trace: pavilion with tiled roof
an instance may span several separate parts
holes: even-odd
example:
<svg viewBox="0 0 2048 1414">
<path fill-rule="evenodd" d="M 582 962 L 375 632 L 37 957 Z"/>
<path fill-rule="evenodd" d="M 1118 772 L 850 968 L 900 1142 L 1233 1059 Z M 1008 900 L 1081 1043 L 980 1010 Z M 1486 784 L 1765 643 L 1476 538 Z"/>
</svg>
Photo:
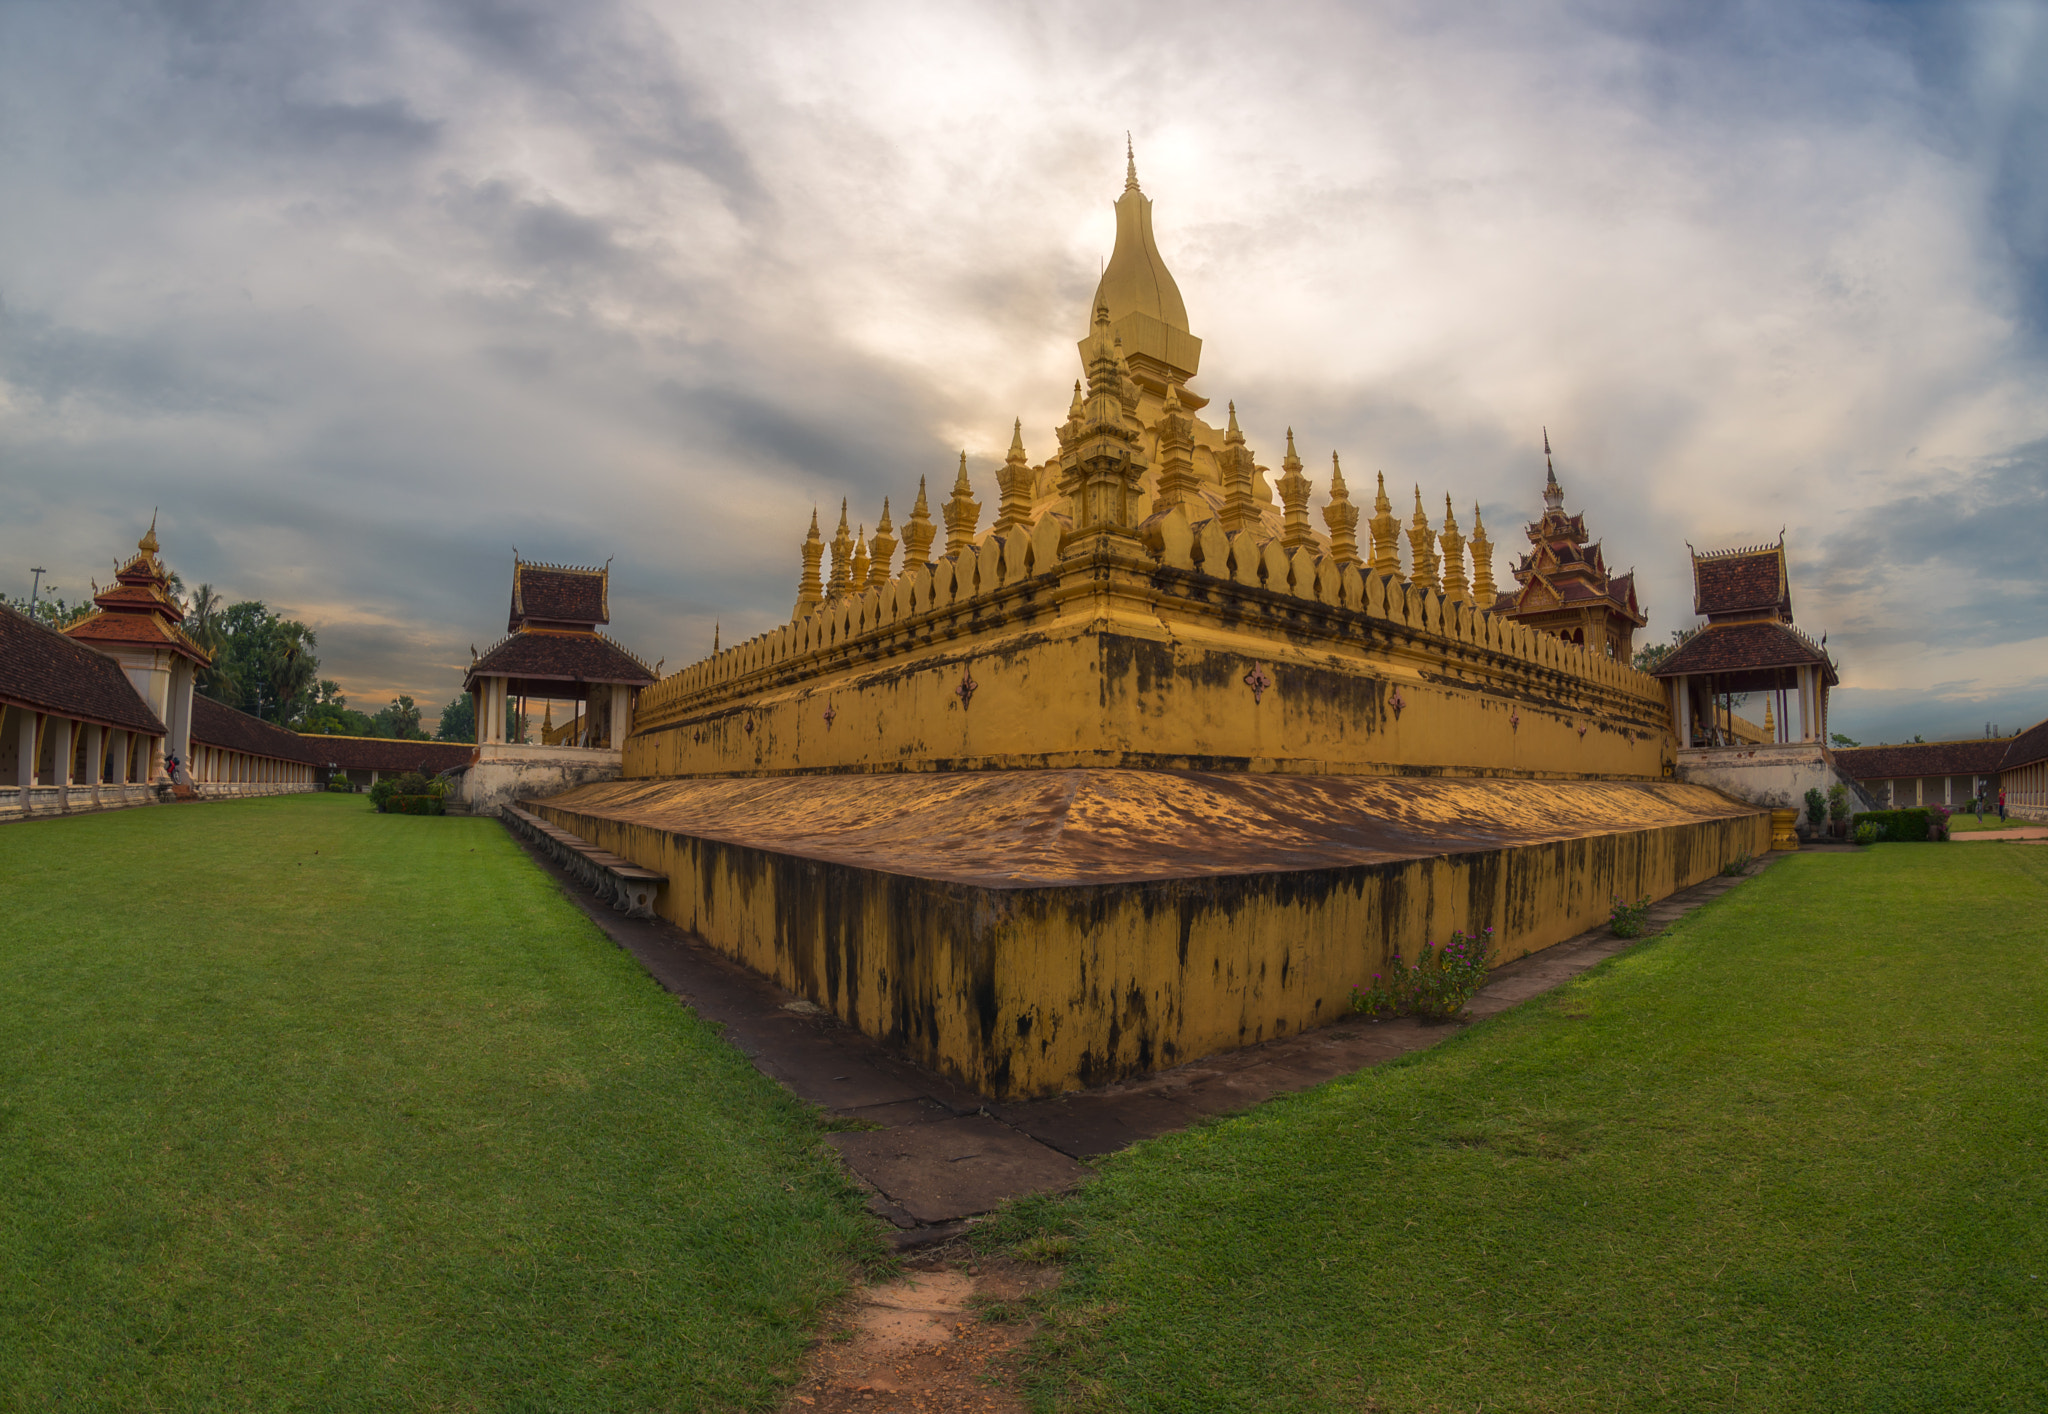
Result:
<svg viewBox="0 0 2048 1414">
<path fill-rule="evenodd" d="M 599 630 L 609 620 L 609 567 L 576 567 L 524 561 L 515 555 L 507 636 L 474 658 L 464 685 L 476 703 L 477 756 L 465 780 L 466 797 L 475 808 L 491 809 L 543 779 L 593 779 L 617 772 L 620 748 L 629 728 L 635 695 L 657 679 L 649 665 Z M 549 740 L 506 741 L 507 705 L 528 700 L 575 703 L 569 723 Z"/>
<path fill-rule="evenodd" d="M 1717 713 L 1704 709 L 1720 699 L 1761 691 L 1774 700 L 1773 720 L 1778 740 L 1823 743 L 1826 738 L 1826 693 L 1839 682 L 1835 667 L 1823 648 L 1793 626 L 1788 571 L 1782 534 L 1777 544 L 1703 553 L 1692 551 L 1696 611 L 1708 622 L 1655 667 L 1653 675 L 1676 684 L 1676 728 L 1681 747 L 1720 745 Z M 1796 722 L 1789 698 L 1795 692 L 1798 698 Z"/>
<path fill-rule="evenodd" d="M 2011 739 L 1999 765 L 1998 786 L 2005 791 L 2009 811 L 2018 817 L 2033 820 L 2048 820 L 2048 720 L 2043 720 Z"/>
<path fill-rule="evenodd" d="M 144 802 L 155 798 L 150 779 L 151 766 L 162 758 L 163 722 L 116 660 L 0 604 L 0 816 Z"/>
<path fill-rule="evenodd" d="M 167 729 L 149 775 L 160 774 L 165 756 L 188 757 L 191 726 L 190 706 L 197 670 L 210 664 L 211 655 L 182 631 L 185 611 L 169 590 L 169 572 L 160 558 L 154 515 L 148 530 L 138 542 L 136 553 L 115 570 L 115 583 L 94 593 L 95 611 L 62 630 L 67 636 L 115 659 Z"/>
<path fill-rule="evenodd" d="M 1546 428 L 1543 445 L 1546 462 L 1545 511 L 1525 529 L 1533 548 L 1511 568 L 1517 587 L 1499 594 L 1491 606 L 1496 613 L 1626 663 L 1633 655 L 1633 633 L 1648 621 L 1636 598 L 1633 572 L 1611 577 L 1604 562 L 1603 546 L 1590 540 L 1583 513 L 1567 513 L 1563 507 L 1564 493 L 1556 477 Z"/>
</svg>

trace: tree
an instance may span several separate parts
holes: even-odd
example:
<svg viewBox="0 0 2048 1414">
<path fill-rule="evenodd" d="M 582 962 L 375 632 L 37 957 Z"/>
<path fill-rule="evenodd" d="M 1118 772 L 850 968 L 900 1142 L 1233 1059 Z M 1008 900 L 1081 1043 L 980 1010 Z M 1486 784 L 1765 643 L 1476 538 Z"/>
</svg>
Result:
<svg viewBox="0 0 2048 1414">
<path fill-rule="evenodd" d="M 455 696 L 441 711 L 435 739 L 444 742 L 474 742 L 476 738 L 475 725 L 475 701 L 469 693 Z"/>
<path fill-rule="evenodd" d="M 374 735 L 375 722 L 371 716 L 348 707 L 346 696 L 341 692 L 338 684 L 331 680 L 319 680 L 312 699 L 300 720 L 298 729 L 304 732 L 329 735 L 365 737 Z"/>
<path fill-rule="evenodd" d="M 74 605 L 50 593 L 51 586 L 46 586 L 31 606 L 29 598 L 10 597 L 0 601 L 33 621 L 53 629 L 61 629 L 95 611 L 94 604 L 89 600 Z"/>
<path fill-rule="evenodd" d="M 1700 631 L 1698 627 L 1673 630 L 1668 643 L 1646 645 L 1638 649 L 1633 656 L 1633 666 L 1640 672 L 1651 673 L 1681 645 L 1693 638 Z"/>
<path fill-rule="evenodd" d="M 1837 732 L 1830 735 L 1830 744 L 1837 748 L 1855 748 L 1861 746 L 1860 742 L 1841 733 Z"/>
<path fill-rule="evenodd" d="M 317 635 L 301 622 L 281 618 L 259 601 L 241 601 L 218 612 L 217 629 L 219 644 L 214 668 L 201 688 L 208 696 L 256 716 L 282 725 L 291 723 L 313 705 L 318 682 Z"/>
<path fill-rule="evenodd" d="M 421 711 L 410 696 L 401 695 L 374 716 L 374 736 L 411 740 L 426 740 L 427 736 L 421 725 Z"/>
</svg>

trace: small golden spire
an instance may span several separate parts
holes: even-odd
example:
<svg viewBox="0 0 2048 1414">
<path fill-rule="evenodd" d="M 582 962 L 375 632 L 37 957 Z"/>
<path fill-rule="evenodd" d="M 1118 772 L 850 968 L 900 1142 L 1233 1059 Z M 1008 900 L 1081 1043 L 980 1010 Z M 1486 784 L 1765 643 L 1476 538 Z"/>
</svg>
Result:
<svg viewBox="0 0 2048 1414">
<path fill-rule="evenodd" d="M 868 586 L 870 561 L 864 522 L 854 537 L 854 547 L 851 574 L 851 585 L 854 592 L 862 591 Z"/>
<path fill-rule="evenodd" d="M 1470 603 L 1471 599 L 1466 572 L 1464 554 L 1464 540 L 1458 530 L 1451 498 L 1447 492 L 1446 497 L 1446 519 L 1438 541 L 1442 549 L 1443 587 L 1445 594 L 1455 603 Z"/>
<path fill-rule="evenodd" d="M 1543 430 L 1543 447 L 1546 460 L 1546 483 L 1544 495 L 1547 510 L 1562 513 L 1563 493 L 1555 475 L 1551 447 L 1548 439 L 1546 426 Z"/>
<path fill-rule="evenodd" d="M 1013 438 L 1004 466 L 998 474 L 1000 500 L 994 533 L 1005 534 L 1028 525 L 1035 480 L 1021 436 L 1021 418 L 1013 423 Z"/>
<path fill-rule="evenodd" d="M 809 529 L 801 549 L 803 567 L 794 617 L 802 618 L 813 610 L 823 601 L 823 589 L 820 576 L 820 568 L 824 547 L 819 528 L 817 511 L 814 506 Z"/>
<path fill-rule="evenodd" d="M 890 516 L 889 501 L 886 497 L 876 533 L 869 545 L 871 558 L 867 583 L 870 587 L 880 588 L 886 585 L 891 576 L 894 554 L 897 544 Z"/>
<path fill-rule="evenodd" d="M 717 654 L 720 650 L 720 624 L 715 620 L 714 627 L 714 636 L 713 655 Z"/>
<path fill-rule="evenodd" d="M 1765 700 L 1764 733 L 1764 741 L 1774 743 L 1777 739 L 1776 725 L 1771 697 L 1767 695 Z"/>
<path fill-rule="evenodd" d="M 1469 545 L 1473 566 L 1473 595 L 1478 608 L 1491 612 L 1498 599 L 1493 570 L 1491 545 L 1485 534 L 1479 506 L 1475 500 L 1474 513 L 1474 529 Z"/>
<path fill-rule="evenodd" d="M 921 476 L 917 495 L 910 518 L 906 524 L 904 543 L 906 571 L 912 565 L 929 564 L 929 551 L 936 532 L 936 527 L 930 516 L 927 498 L 925 478 Z"/>
<path fill-rule="evenodd" d="M 138 542 L 138 550 L 146 554 L 154 555 L 160 548 L 156 533 L 157 510 L 153 508 L 150 525 L 144 536 Z"/>
<path fill-rule="evenodd" d="M 1391 510 L 1391 502 L 1385 490 L 1384 471 L 1378 473 L 1378 488 L 1375 500 L 1375 514 L 1369 523 L 1373 557 L 1371 567 L 1372 573 L 1400 575 L 1399 523 Z"/>
<path fill-rule="evenodd" d="M 972 548 L 981 506 L 973 497 L 967 470 L 966 453 L 961 451 L 958 472 L 952 495 L 942 508 L 947 531 L 947 555 L 952 556 Z"/>
<path fill-rule="evenodd" d="M 1282 464 L 1283 474 L 1275 484 L 1283 503 L 1282 546 L 1286 549 L 1314 548 L 1315 542 L 1308 507 L 1312 484 L 1301 472 L 1301 462 L 1297 454 L 1291 426 L 1286 434 L 1286 449 Z"/>
<path fill-rule="evenodd" d="M 1227 403 L 1228 417 L 1226 436 L 1226 442 L 1240 444 L 1244 443 L 1244 438 L 1238 423 L 1233 400 Z"/>
<path fill-rule="evenodd" d="M 1418 484 L 1415 490 L 1415 510 L 1408 536 L 1411 553 L 1410 582 L 1418 587 L 1434 591 L 1438 585 L 1437 565 L 1430 527 L 1421 498 Z"/>
<path fill-rule="evenodd" d="M 1342 475 L 1338 454 L 1333 450 L 1329 502 L 1322 511 L 1329 534 L 1332 558 L 1341 566 L 1359 563 L 1356 530 L 1360 509 L 1349 502 L 1348 489 Z"/>
<path fill-rule="evenodd" d="M 1130 133 L 1127 129 L 1127 174 L 1126 191 L 1139 190 L 1139 185 L 1135 169 L 1134 151 Z"/>
<path fill-rule="evenodd" d="M 849 528 L 847 499 L 842 498 L 842 510 L 837 529 L 831 543 L 831 568 L 827 591 L 828 598 L 836 599 L 846 594 L 852 586 L 852 541 Z"/>
</svg>

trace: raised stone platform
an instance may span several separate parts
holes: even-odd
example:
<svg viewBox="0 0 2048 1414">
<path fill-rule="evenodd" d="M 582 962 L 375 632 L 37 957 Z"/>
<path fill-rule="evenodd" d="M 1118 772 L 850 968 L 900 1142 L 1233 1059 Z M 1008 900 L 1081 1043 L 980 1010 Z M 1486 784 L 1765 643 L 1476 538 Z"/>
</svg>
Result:
<svg viewBox="0 0 2048 1414">
<path fill-rule="evenodd" d="M 1685 782 L 1283 776 L 1135 770 L 1061 770 L 600 782 L 531 806 L 543 818 L 668 879 L 661 914 L 852 1024 L 988 1095 L 1053 1095 L 1332 1022 L 1391 952 L 1490 925 L 1502 962 L 1573 936 L 1606 916 L 1612 896 L 1659 898 L 1715 875 L 1730 858 L 1768 848 L 1768 814 Z"/>
</svg>

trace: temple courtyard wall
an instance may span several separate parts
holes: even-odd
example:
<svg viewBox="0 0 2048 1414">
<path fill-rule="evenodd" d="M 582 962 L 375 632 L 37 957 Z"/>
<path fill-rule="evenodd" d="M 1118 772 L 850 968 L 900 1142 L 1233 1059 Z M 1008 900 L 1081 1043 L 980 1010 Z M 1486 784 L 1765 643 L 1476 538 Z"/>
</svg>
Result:
<svg viewBox="0 0 2048 1414">
<path fill-rule="evenodd" d="M 1604 921 L 1613 898 L 1661 897 L 1717 874 L 1730 859 L 1769 848 L 1768 813 L 1701 787 L 1673 781 L 1566 781 L 1263 775 L 1227 772 L 1077 769 L 613 781 L 533 804 L 543 818 L 669 879 L 656 906 L 664 917 L 863 1031 L 991 1097 L 1040 1096 L 1090 1086 L 1332 1022 L 1396 949 L 1491 926 L 1498 962 L 1541 949 Z"/>
</svg>

